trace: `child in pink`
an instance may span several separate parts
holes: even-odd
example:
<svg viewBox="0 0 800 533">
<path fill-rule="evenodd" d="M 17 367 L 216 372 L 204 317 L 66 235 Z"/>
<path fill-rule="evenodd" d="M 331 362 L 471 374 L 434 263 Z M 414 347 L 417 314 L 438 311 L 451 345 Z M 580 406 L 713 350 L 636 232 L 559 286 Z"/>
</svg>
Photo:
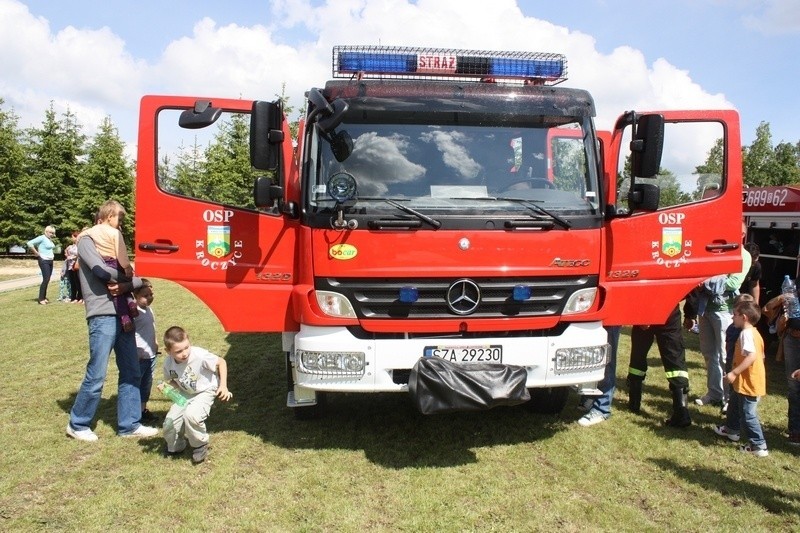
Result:
<svg viewBox="0 0 800 533">
<path fill-rule="evenodd" d="M 125 217 L 126 212 L 122 205 L 114 200 L 109 200 L 102 204 L 97 214 L 97 224 L 81 233 L 78 237 L 88 236 L 92 239 L 98 252 L 104 259 L 107 265 L 120 271 L 128 278 L 133 277 L 133 270 L 127 254 L 127 250 L 123 235 L 119 229 L 120 219 Z M 122 326 L 124 331 L 134 331 L 133 319 L 139 314 L 135 300 L 131 292 L 114 297 L 114 303 L 117 314 L 120 318 Z"/>
</svg>

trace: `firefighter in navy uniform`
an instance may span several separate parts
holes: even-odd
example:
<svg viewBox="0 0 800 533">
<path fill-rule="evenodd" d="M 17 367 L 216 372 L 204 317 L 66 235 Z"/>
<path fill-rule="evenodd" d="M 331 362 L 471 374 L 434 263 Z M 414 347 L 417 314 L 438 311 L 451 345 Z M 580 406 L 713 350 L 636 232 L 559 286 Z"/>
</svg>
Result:
<svg viewBox="0 0 800 533">
<path fill-rule="evenodd" d="M 666 425 L 674 427 L 686 427 L 692 424 L 688 408 L 688 396 L 689 384 L 683 337 L 680 307 L 677 304 L 664 325 L 634 326 L 631 332 L 631 351 L 629 371 L 627 381 L 629 392 L 629 407 L 632 412 L 638 413 L 641 407 L 642 387 L 647 371 L 647 356 L 655 338 L 671 393 L 673 405 L 672 416 L 665 421 Z"/>
</svg>

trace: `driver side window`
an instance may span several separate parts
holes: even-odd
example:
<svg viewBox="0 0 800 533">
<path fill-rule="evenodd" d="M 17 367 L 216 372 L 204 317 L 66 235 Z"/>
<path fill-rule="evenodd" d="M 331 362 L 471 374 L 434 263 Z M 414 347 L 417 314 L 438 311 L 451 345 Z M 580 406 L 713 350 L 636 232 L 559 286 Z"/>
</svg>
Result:
<svg viewBox="0 0 800 533">
<path fill-rule="evenodd" d="M 251 166 L 249 152 L 249 114 L 225 112 L 213 125 L 200 129 L 183 129 L 178 126 L 178 120 L 181 110 L 166 109 L 158 113 L 158 187 L 169 193 L 239 208 L 255 209 L 253 194 L 254 178 L 265 173 L 254 171 Z M 269 211 L 278 215 L 277 206 Z"/>
<path fill-rule="evenodd" d="M 636 183 L 649 183 L 659 186 L 659 209 L 678 205 L 691 204 L 710 200 L 721 194 L 725 187 L 724 172 L 724 131 L 721 124 L 714 122 L 678 122 L 680 123 L 665 123 L 663 155 L 659 173 L 653 178 L 635 178 Z M 617 209 L 624 211 L 628 210 L 628 195 L 630 188 L 630 155 L 619 161 L 617 179 Z M 630 126 L 625 133 L 627 138 L 623 138 L 622 146 L 630 146 Z"/>
</svg>

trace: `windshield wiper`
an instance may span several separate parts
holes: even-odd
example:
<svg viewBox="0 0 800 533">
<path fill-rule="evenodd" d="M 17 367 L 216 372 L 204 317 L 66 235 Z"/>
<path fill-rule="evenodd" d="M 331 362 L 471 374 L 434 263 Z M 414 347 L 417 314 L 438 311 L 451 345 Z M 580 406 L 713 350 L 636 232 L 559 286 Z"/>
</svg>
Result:
<svg viewBox="0 0 800 533">
<path fill-rule="evenodd" d="M 387 199 L 383 200 L 390 205 L 399 209 L 404 212 L 412 215 L 416 217 L 420 220 L 429 224 L 436 229 L 441 228 L 441 222 L 430 217 L 408 206 L 399 203 L 393 200 Z"/>
<path fill-rule="evenodd" d="M 458 200 L 476 200 L 507 201 L 523 205 L 542 215 L 549 217 L 551 219 L 564 229 L 569 229 L 571 226 L 571 222 L 551 212 L 536 204 L 536 200 L 530 200 L 511 197 L 468 197 L 464 198 L 452 198 Z M 537 227 L 547 227 L 534 224 L 517 223 L 513 225 L 522 227 L 526 226 Z"/>
<path fill-rule="evenodd" d="M 538 213 L 549 217 L 565 229 L 569 229 L 571 226 L 571 222 L 551 212 L 536 204 L 535 201 L 517 198 L 501 197 L 496 197 L 497 200 L 509 201 L 521 204 L 532 209 Z"/>
<path fill-rule="evenodd" d="M 377 200 L 382 201 L 404 212 L 413 216 L 437 229 L 441 228 L 441 222 L 426 215 L 410 207 L 404 205 L 392 199 L 377 197 L 359 197 L 359 200 Z M 389 227 L 389 224 L 386 224 L 384 220 L 383 223 L 384 227 Z"/>
</svg>

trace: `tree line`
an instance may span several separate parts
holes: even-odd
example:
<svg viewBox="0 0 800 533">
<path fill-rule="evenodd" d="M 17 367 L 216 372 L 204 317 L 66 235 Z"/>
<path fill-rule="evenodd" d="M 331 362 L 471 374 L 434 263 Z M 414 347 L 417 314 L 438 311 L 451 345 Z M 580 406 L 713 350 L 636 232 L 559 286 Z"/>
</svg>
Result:
<svg viewBox="0 0 800 533">
<path fill-rule="evenodd" d="M 93 225 L 96 211 L 100 204 L 107 199 L 117 199 L 125 208 L 129 214 L 122 227 L 127 242 L 132 242 L 134 214 L 133 198 L 134 184 L 133 164 L 125 157 L 125 146 L 109 116 L 105 117 L 93 138 L 87 138 L 75 114 L 68 110 L 58 116 L 51 101 L 40 126 L 23 129 L 19 127 L 19 118 L 13 111 L 5 108 L 5 101 L 0 97 L 0 253 L 15 245 L 21 245 L 41 233 L 46 225 L 55 225 L 58 244 L 69 245 L 71 232 Z"/>
<path fill-rule="evenodd" d="M 134 197 L 134 165 L 125 154 L 125 145 L 110 117 L 105 117 L 93 138 L 86 137 L 76 116 L 68 110 L 58 116 L 51 102 L 39 127 L 19 128 L 19 116 L 5 108 L 5 101 L 0 97 L 0 253 L 15 245 L 21 245 L 41 232 L 45 225 L 56 226 L 58 243 L 66 247 L 72 232 L 92 224 L 97 207 L 106 199 L 115 199 L 124 206 L 128 214 L 122 228 L 128 243 L 132 244 L 135 224 Z M 252 206 L 252 181 L 254 174 L 249 165 L 249 128 L 244 115 L 223 126 L 208 145 L 183 147 L 175 162 L 165 158 L 159 161 L 159 177 L 162 188 L 171 192 L 243 206 Z M 763 122 L 757 127 L 754 143 L 742 147 L 744 182 L 747 186 L 774 186 L 800 184 L 800 142 L 773 144 L 769 123 Z M 692 199 L 683 197 L 671 171 L 662 168 L 658 180 L 662 190 L 662 206 L 678 204 Z M 706 162 L 695 169 L 698 175 L 722 175 L 723 146 L 721 138 L 709 152 Z M 698 189 L 692 196 L 699 197 L 705 184 L 698 178 Z M 284 95 L 276 95 L 283 99 L 286 112 L 292 111 Z"/>
</svg>

